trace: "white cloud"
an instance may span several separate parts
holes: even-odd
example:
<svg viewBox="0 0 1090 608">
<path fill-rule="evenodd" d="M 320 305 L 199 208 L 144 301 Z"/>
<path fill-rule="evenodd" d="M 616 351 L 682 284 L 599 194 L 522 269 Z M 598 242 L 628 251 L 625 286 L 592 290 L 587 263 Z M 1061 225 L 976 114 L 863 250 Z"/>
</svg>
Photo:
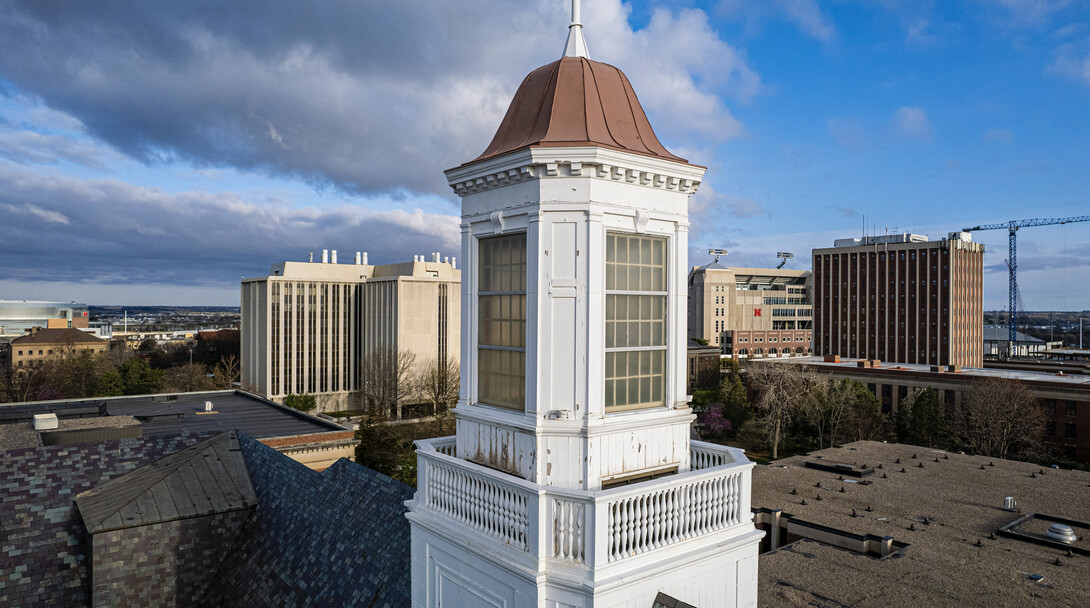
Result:
<svg viewBox="0 0 1090 608">
<path fill-rule="evenodd" d="M 33 217 L 48 223 L 52 223 L 68 225 L 70 221 L 68 217 L 61 213 L 42 208 L 36 205 L 30 204 L 16 205 L 4 203 L 0 207 L 14 214 L 19 214 Z"/>
<path fill-rule="evenodd" d="M 925 111 L 918 107 L 900 107 L 893 114 L 893 125 L 894 133 L 901 138 L 908 141 L 929 142 L 933 141 L 934 137 L 933 131 Z"/>
</svg>

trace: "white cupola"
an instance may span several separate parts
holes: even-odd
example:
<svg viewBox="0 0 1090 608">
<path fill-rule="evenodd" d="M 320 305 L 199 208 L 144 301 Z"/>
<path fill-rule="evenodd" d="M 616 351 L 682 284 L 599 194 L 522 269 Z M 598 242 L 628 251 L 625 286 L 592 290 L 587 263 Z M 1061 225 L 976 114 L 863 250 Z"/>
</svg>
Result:
<svg viewBox="0 0 1090 608">
<path fill-rule="evenodd" d="M 749 510 L 749 462 L 740 450 L 690 442 L 692 415 L 685 389 L 688 202 L 706 170 L 668 152 L 657 138 L 626 76 L 616 67 L 589 60 L 576 0 L 564 57 L 531 72 L 523 81 L 490 145 L 478 158 L 445 172 L 451 187 L 462 199 L 462 379 L 455 439 L 420 443 L 418 492 L 409 516 L 414 525 L 414 601 L 418 543 L 459 556 L 463 565 L 482 561 L 460 548 L 475 539 L 450 534 L 452 519 L 519 550 L 508 557 L 539 575 L 531 575 L 507 562 L 496 567 L 519 570 L 540 599 L 552 593 L 567 600 L 537 605 L 566 606 L 616 605 L 621 597 L 655 598 L 651 590 L 723 586 L 720 573 L 693 587 L 693 577 L 706 576 L 710 567 L 733 567 L 732 580 L 749 585 L 741 597 L 755 599 L 756 547 L 761 534 L 754 529 Z M 549 569 L 555 566 L 581 591 L 548 592 Z M 699 592 L 702 607 L 746 605 L 732 586 L 729 601 L 708 600 L 728 593 Z M 677 567 L 655 561 L 683 556 L 694 563 L 691 572 L 676 575 Z M 503 576 L 483 566 L 465 580 Z M 618 588 L 621 573 L 641 578 L 629 589 Z M 430 599 L 433 571 L 421 593 Z M 532 592 L 512 582 L 511 590 Z M 428 599 L 419 606 L 439 606 Z"/>
</svg>

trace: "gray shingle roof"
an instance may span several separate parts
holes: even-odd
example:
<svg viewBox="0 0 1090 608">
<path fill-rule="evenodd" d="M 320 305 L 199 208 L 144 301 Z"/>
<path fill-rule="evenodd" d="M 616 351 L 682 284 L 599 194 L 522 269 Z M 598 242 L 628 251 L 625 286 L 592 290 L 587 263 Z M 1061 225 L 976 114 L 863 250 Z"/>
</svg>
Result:
<svg viewBox="0 0 1090 608">
<path fill-rule="evenodd" d="M 89 606 L 89 554 L 82 521 L 72 501 L 78 494 L 204 439 L 208 436 L 184 434 L 166 437 L 140 438 L 65 446 L 52 446 L 0 451 L 0 538 L 0 606 L 55 606 L 76 607 Z"/>
<path fill-rule="evenodd" d="M 196 516 L 237 510 L 252 507 L 257 499 L 241 455 L 237 435 L 234 431 L 214 436 L 198 444 L 190 446 L 78 495 L 75 501 L 87 531 L 92 533 L 171 521 Z"/>
<path fill-rule="evenodd" d="M 208 592 L 205 606 L 366 606 L 370 608 L 408 608 L 410 604 L 410 532 L 403 502 L 412 497 L 412 488 L 344 459 L 320 474 L 241 433 L 233 457 L 243 459 L 257 502 Z M 175 473 L 208 464 L 208 475 L 224 483 L 223 473 L 211 473 L 213 459 L 225 460 L 222 448 L 234 445 L 228 435 L 182 433 L 63 446 L 51 446 L 0 451 L 0 555 L 0 606 L 54 605 L 80 608 L 91 604 L 89 549 L 83 520 L 105 531 L 112 520 L 111 510 L 124 515 L 127 504 L 151 511 L 146 501 L 150 494 L 159 509 L 163 480 L 175 500 L 169 481 Z M 210 491 L 190 487 L 181 492 L 189 497 Z M 76 507 L 76 495 L 97 488 L 79 499 L 83 515 Z"/>
<path fill-rule="evenodd" d="M 241 533 L 234 557 L 219 574 L 217 588 L 211 591 L 208 606 L 270 607 L 283 606 L 364 606 L 371 608 L 410 608 L 410 530 L 403 503 L 412 497 L 414 489 L 343 458 L 320 474 L 243 435 L 239 441 L 260 500 L 253 515 Z"/>
</svg>

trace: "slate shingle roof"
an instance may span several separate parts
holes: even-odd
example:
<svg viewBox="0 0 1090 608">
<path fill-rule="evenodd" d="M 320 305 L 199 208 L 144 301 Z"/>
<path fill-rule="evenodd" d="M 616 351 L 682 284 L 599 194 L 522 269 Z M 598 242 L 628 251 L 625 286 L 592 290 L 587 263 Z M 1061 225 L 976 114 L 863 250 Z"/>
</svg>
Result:
<svg viewBox="0 0 1090 608">
<path fill-rule="evenodd" d="M 321 473 L 316 472 L 243 435 L 239 441 L 260 502 L 239 536 L 239 542 L 210 595 L 209 606 L 366 606 L 370 608 L 408 608 L 410 604 L 410 530 L 403 503 L 412 497 L 414 489 L 364 467 L 343 459 Z"/>
<path fill-rule="evenodd" d="M 185 434 L 166 437 L 124 439 L 115 441 L 65 446 L 54 446 L 0 451 L 0 539 L 0 606 L 52 606 L 81 607 L 90 605 L 88 555 L 83 524 L 74 504 L 76 495 L 176 451 L 205 439 L 208 435 Z"/>
<path fill-rule="evenodd" d="M 252 507 L 257 500 L 240 451 L 237 434 L 233 431 L 216 435 L 200 443 L 183 449 L 78 495 L 76 503 L 86 529 L 91 533 L 166 522 L 190 517 L 220 513 Z"/>
<path fill-rule="evenodd" d="M 238 441 L 258 502 L 216 576 L 216 585 L 208 591 L 206 606 L 366 606 L 370 608 L 408 608 L 410 604 L 410 531 L 403 502 L 413 496 L 412 488 L 344 459 L 318 473 L 241 433 Z M 134 471 L 138 482 L 146 475 L 138 469 L 175 453 L 215 436 L 208 433 L 187 433 L 73 445 L 0 450 L 0 594 L 0 606 L 61 606 L 78 608 L 91 605 L 91 580 L 84 524 L 74 502 L 77 495 Z"/>
</svg>

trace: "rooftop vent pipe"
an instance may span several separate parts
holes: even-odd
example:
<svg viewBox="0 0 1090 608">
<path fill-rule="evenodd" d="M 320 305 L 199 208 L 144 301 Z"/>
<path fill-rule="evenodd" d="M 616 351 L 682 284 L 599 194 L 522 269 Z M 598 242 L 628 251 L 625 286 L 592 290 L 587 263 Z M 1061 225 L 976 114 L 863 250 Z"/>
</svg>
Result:
<svg viewBox="0 0 1090 608">
<path fill-rule="evenodd" d="M 1052 523 L 1047 530 L 1047 536 L 1052 539 L 1068 544 L 1074 543 L 1078 538 L 1071 527 L 1067 525 L 1058 523 Z"/>
<path fill-rule="evenodd" d="M 323 249 L 322 252 L 322 256 L 321 263 L 325 264 L 329 262 L 328 251 L 327 249 Z"/>
<path fill-rule="evenodd" d="M 338 263 L 337 258 L 337 250 L 331 250 L 331 262 L 332 264 L 336 264 Z"/>
<path fill-rule="evenodd" d="M 355 265 L 361 265 L 362 261 L 361 260 L 361 252 L 357 251 L 355 255 L 354 261 Z"/>
<path fill-rule="evenodd" d="M 456 268 L 456 259 L 455 257 L 451 257 L 450 259 L 452 268 Z"/>
<path fill-rule="evenodd" d="M 364 265 L 368 265 L 368 252 L 364 251 L 366 252 L 362 252 L 362 264 Z"/>
<path fill-rule="evenodd" d="M 204 410 L 205 412 L 209 412 L 213 411 L 213 402 L 209 401 L 205 401 L 204 404 Z"/>
<path fill-rule="evenodd" d="M 309 257 L 308 259 L 309 263 L 313 263 L 314 254 L 313 252 L 309 252 Z"/>
</svg>

